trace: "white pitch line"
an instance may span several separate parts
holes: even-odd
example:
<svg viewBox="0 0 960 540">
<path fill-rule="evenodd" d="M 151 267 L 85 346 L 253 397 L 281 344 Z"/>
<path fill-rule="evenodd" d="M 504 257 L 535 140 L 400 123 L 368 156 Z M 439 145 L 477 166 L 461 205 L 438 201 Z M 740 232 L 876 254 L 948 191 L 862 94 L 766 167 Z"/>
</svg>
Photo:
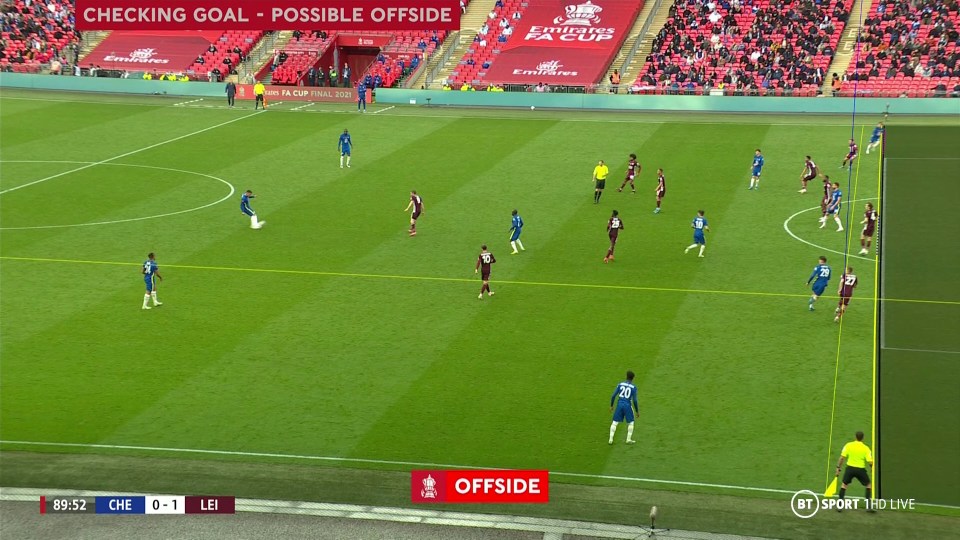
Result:
<svg viewBox="0 0 960 540">
<path fill-rule="evenodd" d="M 295 111 L 303 109 L 307 107 L 310 107 L 316 104 L 314 102 L 310 102 L 308 103 L 300 106 L 294 107 L 289 110 L 294 111 Z"/>
<path fill-rule="evenodd" d="M 60 177 L 106 163 L 174 142 L 224 126 L 250 117 L 259 114 L 264 111 L 257 111 L 257 112 L 214 125 L 200 130 L 157 143 L 103 160 L 99 161 L 30 182 L 0 191 L 0 195 L 4 194 Z"/>
<path fill-rule="evenodd" d="M 485 514 L 439 510 L 435 507 L 405 508 L 304 501 L 293 501 L 235 498 L 235 509 L 237 513 L 280 514 L 405 523 L 533 532 L 543 533 L 545 539 L 567 536 L 636 540 L 649 534 L 650 530 L 641 526 L 637 526 L 514 515 Z M 52 497 L 78 497 L 119 496 L 124 497 L 159 496 L 155 494 L 48 488 L 0 488 L 0 501 L 20 502 L 37 504 L 41 496 Z M 708 533 L 671 529 L 668 535 L 672 538 L 695 538 L 707 540 L 765 540 L 758 537 L 749 537 L 719 533 Z"/>
<path fill-rule="evenodd" d="M 821 246 L 808 241 L 798 236 L 791 231 L 789 227 L 790 221 L 800 214 L 819 209 L 821 208 L 818 206 L 798 211 L 786 219 L 783 224 L 784 230 L 794 239 L 813 247 L 833 253 L 872 262 L 876 258 L 869 258 L 852 254 L 854 253 L 846 253 Z M 874 200 L 871 198 L 864 198 L 847 201 L 848 204 L 861 201 L 870 200 Z"/>
<path fill-rule="evenodd" d="M 938 350 L 907 348 L 890 347 L 882 346 L 881 349 L 884 350 L 891 350 L 898 351 L 915 352 L 937 354 L 960 354 L 960 351 Z"/>
<path fill-rule="evenodd" d="M 512 120 L 555 121 L 585 123 L 645 124 L 656 125 L 669 123 L 665 120 L 647 120 L 643 118 L 632 118 L 628 120 L 613 118 L 561 118 L 542 116 L 533 116 L 522 118 L 519 114 L 515 116 L 495 116 L 486 114 L 466 115 L 433 115 L 415 113 L 392 113 L 385 116 L 444 119 L 457 118 L 478 118 L 486 120 Z M 785 126 L 807 127 L 816 125 L 822 127 L 840 127 L 849 128 L 851 123 L 777 122 L 747 121 L 741 119 L 726 121 L 709 121 L 683 120 L 682 123 L 697 125 L 728 125 Z M 142 102 L 92 101 L 84 100 L 61 100 L 46 98 L 36 98 L 5 96 L 0 95 L 0 99 L 31 101 L 42 101 L 64 103 L 77 103 L 97 105 L 109 105 L 142 106 Z M 352 113 L 352 110 L 305 110 L 296 112 L 319 113 Z M 799 116 L 801 113 L 750 113 L 786 116 Z M 193 108 L 230 108 L 221 106 L 194 105 Z M 560 112 L 578 113 L 583 111 L 576 109 L 560 110 Z M 836 114 L 819 114 L 815 116 L 836 117 Z M 451 111 L 460 108 L 469 110 L 469 107 L 460 107 L 454 106 Z M 277 112 L 294 112 L 290 109 L 283 109 Z M 602 111 L 588 111 L 599 114 L 606 114 Z M 908 124 L 922 126 L 927 124 Z M 486 109 L 491 112 L 497 109 Z M 721 114 L 734 114 L 732 113 L 717 113 Z"/>
<path fill-rule="evenodd" d="M 390 106 L 383 109 L 378 109 L 380 110 L 373 111 L 373 114 L 377 114 L 382 112 L 390 110 L 395 108 L 397 106 Z"/>
<path fill-rule="evenodd" d="M 199 98 L 194 100 L 186 101 L 174 104 L 174 106 L 183 106 L 203 101 L 203 98 Z"/>
<path fill-rule="evenodd" d="M 0 440 L 0 445 L 83 448 L 113 450 L 128 450 L 172 453 L 254 457 L 299 460 L 408 466 L 420 468 L 429 468 L 497 471 L 505 468 L 436 463 L 322 456 L 257 452 L 159 447 L 128 445 L 115 445 L 84 443 L 71 443 Z M 785 494 L 795 494 L 798 490 L 791 490 L 719 484 L 605 475 L 599 475 L 550 471 L 551 476 L 613 480 L 640 483 L 647 483 L 758 492 Z M 960 506 L 943 505 L 917 502 L 918 505 L 955 509 L 960 509 Z"/>
</svg>

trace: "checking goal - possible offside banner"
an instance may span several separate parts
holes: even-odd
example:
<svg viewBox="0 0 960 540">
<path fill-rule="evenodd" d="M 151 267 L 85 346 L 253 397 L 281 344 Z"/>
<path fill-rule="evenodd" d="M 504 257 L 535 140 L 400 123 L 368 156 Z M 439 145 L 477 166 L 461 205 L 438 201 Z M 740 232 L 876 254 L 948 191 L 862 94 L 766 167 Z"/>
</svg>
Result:
<svg viewBox="0 0 960 540">
<path fill-rule="evenodd" d="M 76 0 L 76 27 L 80 30 L 272 30 L 302 28 L 322 28 L 328 30 L 459 30 L 460 8 L 456 0 L 188 0 Z"/>
</svg>

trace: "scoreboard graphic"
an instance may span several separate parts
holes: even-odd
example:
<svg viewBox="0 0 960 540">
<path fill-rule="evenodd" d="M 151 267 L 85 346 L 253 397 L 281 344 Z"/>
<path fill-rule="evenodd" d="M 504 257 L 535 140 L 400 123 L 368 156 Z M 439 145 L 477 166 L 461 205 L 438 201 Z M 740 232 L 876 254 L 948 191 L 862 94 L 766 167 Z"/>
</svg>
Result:
<svg viewBox="0 0 960 540">
<path fill-rule="evenodd" d="M 157 514 L 175 515 L 186 514 L 235 514 L 235 497 L 215 496 L 166 496 L 103 496 L 87 497 L 65 496 L 40 496 L 40 513 L 56 515 L 83 514 L 123 514 L 134 515 Z"/>
</svg>

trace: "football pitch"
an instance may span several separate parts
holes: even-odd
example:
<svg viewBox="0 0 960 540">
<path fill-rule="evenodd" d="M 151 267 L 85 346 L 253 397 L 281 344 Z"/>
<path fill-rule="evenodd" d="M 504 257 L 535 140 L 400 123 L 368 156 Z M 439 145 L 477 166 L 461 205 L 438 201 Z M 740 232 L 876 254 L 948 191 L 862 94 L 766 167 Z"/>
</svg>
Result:
<svg viewBox="0 0 960 540">
<path fill-rule="evenodd" d="M 851 537 L 869 530 L 874 538 L 956 537 L 960 502 L 957 464 L 957 286 L 955 253 L 934 255 L 936 232 L 924 227 L 885 231 L 918 255 L 943 288 L 890 287 L 879 300 L 876 252 L 857 256 L 864 202 L 880 203 L 882 155 L 862 154 L 851 171 L 839 168 L 852 133 L 863 149 L 876 118 L 831 117 L 456 110 L 374 106 L 363 116 L 346 106 L 278 104 L 263 112 L 182 103 L 183 99 L 4 92 L 0 97 L 0 348 L 0 485 L 210 494 L 409 506 L 409 469 L 440 467 L 550 469 L 552 502 L 547 506 L 468 509 L 637 524 L 652 503 L 668 510 L 674 528 L 796 538 Z M 790 513 L 789 496 L 803 488 L 822 493 L 842 446 L 860 429 L 874 446 L 877 335 L 880 306 L 892 317 L 941 319 L 938 329 L 886 344 L 892 348 L 945 351 L 922 373 L 902 366 L 884 379 L 881 416 L 880 487 L 889 474 L 894 495 L 926 503 L 912 513 L 821 515 L 802 521 Z M 628 369 L 636 371 L 640 408 L 633 445 L 607 444 L 610 394 Z M 844 190 L 846 231 L 819 227 L 821 182 L 798 194 L 806 154 Z M 956 198 L 956 160 L 924 161 L 931 194 L 908 207 L 917 220 Z M 957 139 L 957 119 L 900 119 L 890 116 L 890 141 L 903 128 L 916 138 Z M 157 309 L 142 310 L 141 264 L 154 251 L 163 277 Z M 860 284 L 841 324 L 834 322 L 837 286 L 845 263 L 854 267 Z M 807 279 L 822 254 L 835 271 L 826 295 L 809 312 Z M 496 256 L 490 283 L 496 295 L 478 301 L 480 282 L 473 270 L 482 243 Z M 710 220 L 705 258 L 685 253 L 698 209 Z M 614 262 L 604 265 L 607 220 L 616 208 L 624 223 Z M 417 190 L 426 205 L 414 238 L 407 235 L 409 190 Z M 618 191 L 630 152 L 642 163 L 636 194 Z M 524 219 L 524 252 L 511 256 L 508 229 L 514 208 Z M 601 158 L 612 170 L 600 204 L 594 204 L 591 172 Z M 249 188 L 264 228 L 254 231 L 239 210 L 240 193 Z M 338 167 L 337 137 L 348 128 L 355 144 L 351 168 Z M 766 156 L 760 190 L 747 190 L 755 148 Z M 653 213 L 656 169 L 664 168 L 668 190 L 660 214 Z M 937 380 L 942 385 L 921 405 L 923 424 L 910 423 L 911 408 Z M 888 166 L 886 182 L 913 182 L 913 172 Z M 883 431 L 883 415 L 896 408 L 898 428 Z M 906 362 L 926 362 L 923 352 L 900 351 Z M 884 467 L 886 444 L 899 456 Z"/>
</svg>

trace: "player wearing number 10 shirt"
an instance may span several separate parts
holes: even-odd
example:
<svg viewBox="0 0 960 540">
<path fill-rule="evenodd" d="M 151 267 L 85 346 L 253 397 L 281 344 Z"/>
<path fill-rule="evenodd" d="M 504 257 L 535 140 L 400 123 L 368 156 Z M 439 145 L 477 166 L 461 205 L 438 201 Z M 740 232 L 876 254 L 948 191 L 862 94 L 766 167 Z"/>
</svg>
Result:
<svg viewBox="0 0 960 540">
<path fill-rule="evenodd" d="M 635 375 L 632 371 L 627 371 L 626 376 L 626 380 L 618 384 L 611 398 L 611 402 L 610 409 L 613 414 L 613 420 L 610 428 L 608 444 L 613 444 L 617 428 L 619 422 L 627 421 L 627 433 L 626 444 L 632 444 L 636 442 L 632 439 L 634 428 L 635 413 L 639 414 L 637 395 L 637 389 L 633 382 Z"/>
</svg>

